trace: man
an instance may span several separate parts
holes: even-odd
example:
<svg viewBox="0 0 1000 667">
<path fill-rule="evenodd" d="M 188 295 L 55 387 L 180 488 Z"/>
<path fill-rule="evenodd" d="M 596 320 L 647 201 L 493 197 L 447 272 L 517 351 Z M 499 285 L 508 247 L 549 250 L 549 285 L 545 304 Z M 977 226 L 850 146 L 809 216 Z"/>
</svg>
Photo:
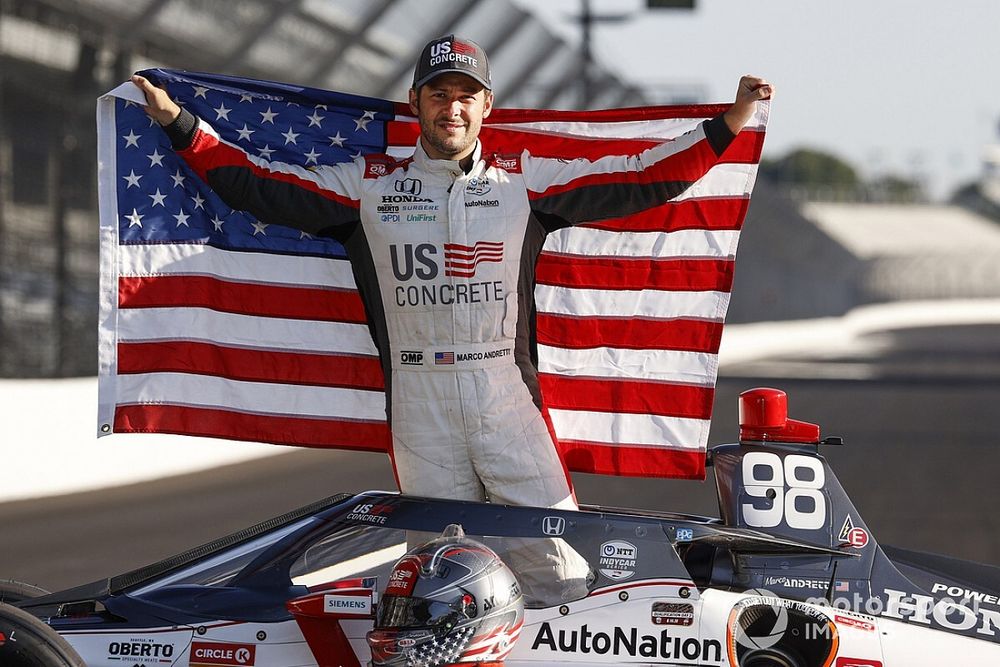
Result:
<svg viewBox="0 0 1000 667">
<path fill-rule="evenodd" d="M 413 158 L 399 161 L 388 156 L 366 156 L 351 163 L 311 169 L 261 160 L 219 140 L 209 125 L 176 105 L 165 92 L 138 75 L 132 79 L 146 94 L 148 113 L 164 127 L 178 153 L 231 207 L 248 211 L 265 222 L 282 224 L 342 242 L 350 258 L 385 374 L 393 463 L 400 490 L 411 494 L 570 509 L 576 509 L 571 483 L 552 437 L 538 388 L 533 331 L 534 265 L 547 233 L 562 227 L 643 210 L 677 196 L 716 163 L 732 139 L 754 113 L 756 101 L 770 96 L 773 88 L 761 78 L 742 77 L 732 108 L 686 135 L 648 150 L 638 156 L 566 161 L 519 155 L 492 155 L 478 140 L 482 122 L 493 109 L 493 94 L 487 55 L 472 41 L 451 35 L 428 42 L 417 63 L 408 102 L 421 127 Z"/>
</svg>

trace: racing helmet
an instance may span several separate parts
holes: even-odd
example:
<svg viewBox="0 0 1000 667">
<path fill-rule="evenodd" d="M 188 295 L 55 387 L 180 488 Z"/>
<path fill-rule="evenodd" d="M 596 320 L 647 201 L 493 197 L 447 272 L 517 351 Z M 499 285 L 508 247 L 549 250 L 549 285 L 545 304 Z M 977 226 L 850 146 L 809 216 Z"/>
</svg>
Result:
<svg viewBox="0 0 1000 667">
<path fill-rule="evenodd" d="M 440 537 L 409 551 L 393 567 L 384 594 L 378 603 L 374 628 L 367 636 L 374 666 L 435 667 L 457 663 L 502 661 L 512 649 L 523 623 L 524 605 L 521 589 L 513 573 L 493 551 L 477 541 L 466 538 L 460 526 L 452 523 Z"/>
</svg>

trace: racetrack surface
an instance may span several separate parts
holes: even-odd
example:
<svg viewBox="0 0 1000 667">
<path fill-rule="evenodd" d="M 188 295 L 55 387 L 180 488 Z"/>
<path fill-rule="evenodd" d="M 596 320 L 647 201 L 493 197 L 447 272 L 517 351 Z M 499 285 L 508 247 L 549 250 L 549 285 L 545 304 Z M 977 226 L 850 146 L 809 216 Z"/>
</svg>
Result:
<svg viewBox="0 0 1000 667">
<path fill-rule="evenodd" d="M 719 378 L 711 444 L 736 441 L 738 392 L 756 386 L 774 386 L 789 392 L 790 417 L 821 424 L 824 435 L 843 435 L 847 444 L 822 450 L 879 542 L 1000 565 L 1000 513 L 995 512 L 1000 456 L 996 409 L 1000 402 L 1000 326 L 983 326 L 913 329 L 882 336 L 871 353 L 831 359 L 802 353 L 794 358 L 747 362 L 730 367 Z M 0 504 L 0 578 L 14 578 L 55 590 L 127 571 L 337 492 L 395 488 L 388 462 L 381 454 L 302 450 L 203 472 L 106 490 Z M 662 509 L 718 516 L 711 473 L 707 483 L 575 475 L 577 494 L 582 503 Z"/>
</svg>

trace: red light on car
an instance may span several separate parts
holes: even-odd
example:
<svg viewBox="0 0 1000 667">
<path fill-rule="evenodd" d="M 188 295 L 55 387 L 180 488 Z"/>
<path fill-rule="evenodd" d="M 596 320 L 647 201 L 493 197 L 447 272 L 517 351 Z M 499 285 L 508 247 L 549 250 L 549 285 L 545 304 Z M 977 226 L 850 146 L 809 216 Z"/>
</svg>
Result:
<svg viewBox="0 0 1000 667">
<path fill-rule="evenodd" d="M 787 394 L 783 391 L 772 388 L 755 388 L 741 393 L 739 399 L 740 442 L 770 442 L 815 443 L 820 442 L 820 428 L 817 424 L 788 419 Z"/>
</svg>

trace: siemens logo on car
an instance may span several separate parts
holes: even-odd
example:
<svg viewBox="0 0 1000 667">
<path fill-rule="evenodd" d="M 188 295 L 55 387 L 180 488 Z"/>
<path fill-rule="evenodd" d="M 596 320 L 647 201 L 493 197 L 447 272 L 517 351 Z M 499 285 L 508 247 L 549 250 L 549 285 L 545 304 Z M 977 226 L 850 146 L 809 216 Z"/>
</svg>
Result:
<svg viewBox="0 0 1000 667">
<path fill-rule="evenodd" d="M 666 628 L 657 635 L 639 635 L 638 629 L 615 627 L 611 632 L 592 632 L 586 624 L 578 629 L 553 631 L 548 622 L 543 622 L 532 644 L 532 651 L 544 648 L 557 653 L 605 654 L 673 660 L 681 659 L 700 664 L 707 662 L 721 663 L 722 659 L 721 643 L 715 640 L 690 637 L 670 636 Z"/>
<path fill-rule="evenodd" d="M 324 596 L 324 609 L 325 613 L 330 613 L 349 614 L 361 616 L 365 616 L 371 613 L 371 598 L 369 595 L 361 596 L 353 596 L 328 594 Z"/>
</svg>

